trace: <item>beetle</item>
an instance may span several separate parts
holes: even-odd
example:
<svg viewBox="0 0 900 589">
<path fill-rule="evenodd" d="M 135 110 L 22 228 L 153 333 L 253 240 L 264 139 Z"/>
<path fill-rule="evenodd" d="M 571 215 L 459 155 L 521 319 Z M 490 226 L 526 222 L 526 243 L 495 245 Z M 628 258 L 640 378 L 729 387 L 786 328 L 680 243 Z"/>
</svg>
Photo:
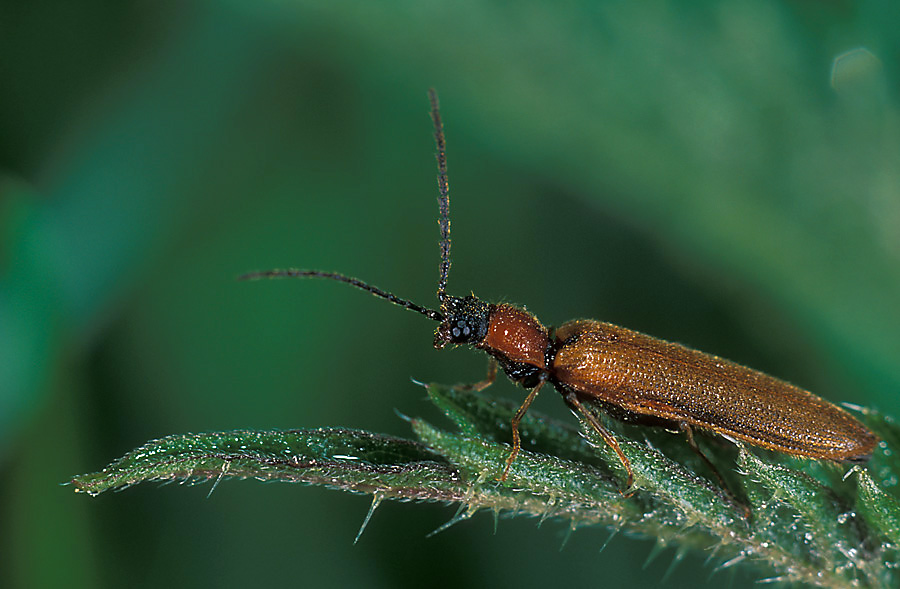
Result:
<svg viewBox="0 0 900 589">
<path fill-rule="evenodd" d="M 521 447 L 519 423 L 543 386 L 550 382 L 573 411 L 577 412 L 617 455 L 627 473 L 626 490 L 633 484 L 633 469 L 614 436 L 589 408 L 597 406 L 615 419 L 636 424 L 660 426 L 685 432 L 689 444 L 715 472 L 715 468 L 700 451 L 693 438 L 694 427 L 763 448 L 797 456 L 841 462 L 863 462 L 871 456 L 878 438 L 848 412 L 798 387 L 764 373 L 718 357 L 608 323 L 591 320 L 573 320 L 555 328 L 547 328 L 531 313 L 515 305 L 486 303 L 473 294 L 458 298 L 446 292 L 450 263 L 449 188 L 443 130 L 436 91 L 429 90 L 438 168 L 440 263 L 437 293 L 439 310 L 429 309 L 344 274 L 311 270 L 279 269 L 245 274 L 240 280 L 283 277 L 320 278 L 343 282 L 439 322 L 434 338 L 434 348 L 466 344 L 491 356 L 487 379 L 472 386 L 480 391 L 494 381 L 498 365 L 511 380 L 530 391 L 512 419 L 512 446 L 501 480 L 505 479 Z"/>
</svg>

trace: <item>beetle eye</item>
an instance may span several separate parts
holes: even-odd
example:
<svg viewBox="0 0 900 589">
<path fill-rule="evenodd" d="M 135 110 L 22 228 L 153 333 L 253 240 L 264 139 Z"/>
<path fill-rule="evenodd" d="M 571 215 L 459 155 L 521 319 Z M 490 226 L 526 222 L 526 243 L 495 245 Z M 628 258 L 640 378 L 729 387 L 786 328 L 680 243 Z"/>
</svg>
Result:
<svg viewBox="0 0 900 589">
<path fill-rule="evenodd" d="M 450 333 L 453 341 L 456 342 L 462 342 L 468 339 L 471 335 L 473 330 L 467 321 L 462 319 L 455 322 L 451 327 Z"/>
<path fill-rule="evenodd" d="M 476 345 L 482 341 L 486 335 L 489 319 L 490 307 L 473 296 L 463 298 L 449 297 L 442 304 L 442 313 L 444 317 L 436 333 L 435 347 L 440 348 L 446 343 Z"/>
</svg>

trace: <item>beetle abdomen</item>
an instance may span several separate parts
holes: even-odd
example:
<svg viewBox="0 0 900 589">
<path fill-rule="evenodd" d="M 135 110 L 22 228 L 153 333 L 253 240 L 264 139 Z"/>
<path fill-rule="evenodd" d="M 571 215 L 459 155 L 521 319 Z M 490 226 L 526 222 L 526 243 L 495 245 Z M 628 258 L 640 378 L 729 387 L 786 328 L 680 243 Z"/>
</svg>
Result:
<svg viewBox="0 0 900 589">
<path fill-rule="evenodd" d="M 567 323 L 556 330 L 557 349 L 550 371 L 554 378 L 587 400 L 594 399 L 613 404 L 633 413 L 682 422 L 730 436 L 758 446 L 791 454 L 835 460 L 860 460 L 870 457 L 877 440 L 873 434 L 847 412 L 800 388 L 765 374 L 718 357 L 603 322 L 581 320 Z"/>
</svg>

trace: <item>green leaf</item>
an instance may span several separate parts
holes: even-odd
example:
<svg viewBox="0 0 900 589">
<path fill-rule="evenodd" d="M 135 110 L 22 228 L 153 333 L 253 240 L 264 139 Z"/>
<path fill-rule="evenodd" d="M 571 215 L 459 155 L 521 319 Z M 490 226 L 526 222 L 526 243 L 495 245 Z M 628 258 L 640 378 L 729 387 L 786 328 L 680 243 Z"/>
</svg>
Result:
<svg viewBox="0 0 900 589">
<path fill-rule="evenodd" d="M 859 492 L 859 508 L 867 522 L 882 533 L 894 546 L 900 545 L 900 503 L 897 499 L 880 488 L 867 472 L 861 470 L 858 474 Z"/>
<path fill-rule="evenodd" d="M 873 457 L 867 469 L 857 472 L 858 493 L 857 504 L 861 515 L 872 528 L 881 532 L 887 543 L 883 545 L 886 550 L 892 549 L 896 552 L 900 542 L 900 480 L 897 473 L 897 450 L 900 446 L 900 428 L 894 419 L 872 410 L 865 410 L 864 420 L 882 439 L 879 450 Z"/>
<path fill-rule="evenodd" d="M 254 478 L 258 480 L 308 483 L 328 486 L 344 490 L 401 498 L 426 498 L 438 500 L 458 500 L 455 490 L 459 487 L 455 470 L 444 460 L 421 444 L 408 440 L 342 428 L 323 428 L 307 430 L 265 431 L 238 431 L 170 436 L 149 442 L 112 463 L 100 472 L 76 477 L 71 481 L 77 491 L 97 495 L 108 490 L 125 487 L 144 481 L 175 481 L 196 482 L 229 478 Z"/>
<path fill-rule="evenodd" d="M 633 495 L 624 495 L 625 472 L 615 453 L 583 422 L 580 429 L 530 411 L 521 422 L 523 448 L 501 483 L 510 449 L 512 403 L 470 390 L 430 385 L 427 393 L 460 430 L 448 432 L 419 419 L 410 420 L 416 441 L 339 428 L 261 432 L 245 431 L 171 436 L 145 444 L 97 473 L 73 478 L 75 488 L 93 495 L 146 480 L 219 481 L 226 478 L 252 478 L 323 485 L 349 491 L 374 494 L 373 510 L 384 497 L 459 503 L 460 511 L 445 527 L 468 518 L 483 509 L 566 521 L 571 528 L 596 524 L 655 539 L 663 546 L 712 551 L 722 568 L 749 561 L 775 580 L 827 587 L 896 587 L 900 520 L 900 500 L 884 489 L 896 484 L 897 458 L 886 443 L 880 444 L 870 465 L 879 469 L 877 477 L 860 465 L 852 468 L 847 477 L 840 466 L 724 444 L 719 437 L 698 438 L 698 443 L 729 486 L 725 489 L 679 435 L 608 422 L 634 471 Z M 871 411 L 862 418 L 889 441 L 897 432 L 892 421 Z"/>
</svg>

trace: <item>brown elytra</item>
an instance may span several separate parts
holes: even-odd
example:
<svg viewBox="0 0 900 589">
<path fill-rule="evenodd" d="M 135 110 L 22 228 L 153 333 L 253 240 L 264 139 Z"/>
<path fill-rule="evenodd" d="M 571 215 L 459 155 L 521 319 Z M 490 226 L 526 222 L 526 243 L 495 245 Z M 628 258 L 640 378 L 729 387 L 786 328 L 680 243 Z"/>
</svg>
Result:
<svg viewBox="0 0 900 589">
<path fill-rule="evenodd" d="M 487 380 L 474 386 L 480 389 L 492 383 L 498 364 L 515 383 L 531 390 L 512 420 L 512 447 L 501 481 L 505 478 L 520 448 L 519 423 L 542 386 L 549 381 L 562 395 L 569 408 L 576 410 L 616 453 L 627 472 L 626 487 L 630 487 L 634 476 L 629 462 L 615 438 L 586 406 L 598 406 L 617 420 L 684 430 L 691 447 L 712 467 L 693 441 L 692 428 L 696 427 L 771 450 L 799 456 L 836 461 L 867 461 L 879 439 L 849 413 L 806 391 L 781 380 L 721 358 L 610 324 L 591 320 L 575 320 L 549 330 L 527 311 L 509 304 L 487 304 L 473 295 L 458 298 L 445 293 L 450 261 L 449 187 L 446 170 L 445 145 L 436 92 L 429 90 L 437 151 L 441 241 L 441 260 L 438 290 L 439 310 L 428 309 L 356 279 L 335 273 L 303 270 L 273 270 L 248 274 L 240 279 L 287 277 L 318 277 L 347 283 L 439 322 L 434 341 L 435 348 L 463 344 L 485 351 L 492 358 Z"/>
</svg>

